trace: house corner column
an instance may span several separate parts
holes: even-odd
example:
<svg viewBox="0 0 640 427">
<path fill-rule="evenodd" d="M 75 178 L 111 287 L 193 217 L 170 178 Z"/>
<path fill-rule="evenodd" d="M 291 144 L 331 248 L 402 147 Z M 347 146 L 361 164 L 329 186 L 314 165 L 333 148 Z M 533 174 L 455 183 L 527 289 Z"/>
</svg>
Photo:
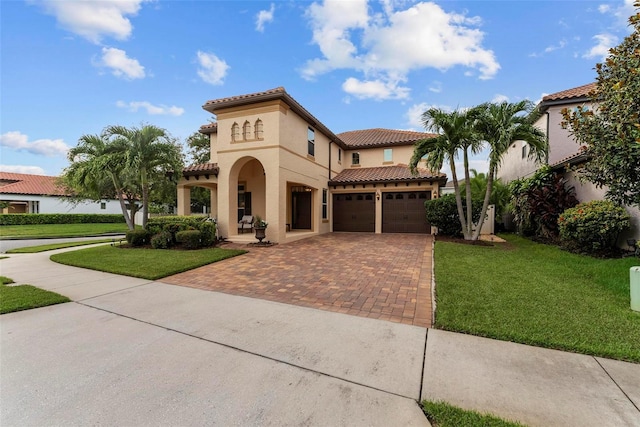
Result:
<svg viewBox="0 0 640 427">
<path fill-rule="evenodd" d="M 190 215 L 191 211 L 191 207 L 190 206 L 191 202 L 190 195 L 190 187 L 178 184 L 177 189 L 177 210 L 178 215 Z"/>
</svg>

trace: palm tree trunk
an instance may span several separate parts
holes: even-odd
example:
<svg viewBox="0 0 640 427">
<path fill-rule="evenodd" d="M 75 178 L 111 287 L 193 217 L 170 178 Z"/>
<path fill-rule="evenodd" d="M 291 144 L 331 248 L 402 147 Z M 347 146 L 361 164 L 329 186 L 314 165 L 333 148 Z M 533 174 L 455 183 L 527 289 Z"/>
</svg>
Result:
<svg viewBox="0 0 640 427">
<path fill-rule="evenodd" d="M 113 173 L 110 173 L 111 178 L 116 192 L 125 221 L 129 230 L 133 230 L 135 227 L 128 213 L 126 208 L 126 204 L 123 197 L 123 191 L 120 187 L 118 181 Z"/>
<path fill-rule="evenodd" d="M 495 173 L 495 166 L 490 164 L 490 167 L 487 178 L 487 186 L 480 217 L 475 231 L 473 235 L 473 240 L 478 240 L 484 222 L 490 199 L 492 191 L 493 182 Z"/>
<path fill-rule="evenodd" d="M 463 228 L 463 233 L 465 240 L 473 240 L 472 236 L 473 230 L 472 200 L 471 193 L 469 170 L 468 153 L 468 149 L 465 147 L 463 155 L 464 162 L 465 182 L 466 209 L 466 222 L 464 230 Z"/>
<path fill-rule="evenodd" d="M 456 199 L 458 214 L 459 219 L 465 240 L 467 240 L 466 228 L 465 226 L 466 222 L 464 212 L 462 205 L 461 195 L 459 191 L 459 187 L 456 170 L 455 169 L 455 164 L 453 156 L 449 156 L 450 168 L 451 168 L 454 187 L 454 192 Z"/>
</svg>

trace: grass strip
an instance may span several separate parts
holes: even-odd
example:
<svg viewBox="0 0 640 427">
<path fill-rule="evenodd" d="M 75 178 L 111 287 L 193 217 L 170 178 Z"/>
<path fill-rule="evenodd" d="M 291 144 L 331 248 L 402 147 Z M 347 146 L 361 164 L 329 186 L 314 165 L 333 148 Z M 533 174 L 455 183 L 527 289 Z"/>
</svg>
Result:
<svg viewBox="0 0 640 427">
<path fill-rule="evenodd" d="M 50 259 L 58 263 L 129 276 L 153 280 L 186 271 L 215 262 L 246 253 L 244 250 L 238 250 L 215 248 L 210 248 L 195 250 L 171 250 L 128 248 L 122 247 L 101 246 L 97 247 L 51 255 Z"/>
<path fill-rule="evenodd" d="M 524 424 L 504 420 L 491 415 L 461 409 L 443 402 L 436 402 L 422 401 L 422 408 L 433 427 L 522 427 Z"/>
<path fill-rule="evenodd" d="M 78 237 L 94 236 L 109 233 L 116 233 L 125 234 L 128 229 L 126 224 L 93 223 L 87 224 L 47 224 L 25 225 L 6 225 L 0 226 L 0 237 L 5 238 L 20 238 L 24 239 L 31 238 L 55 238 Z"/>
<path fill-rule="evenodd" d="M 100 243 L 109 243 L 113 241 L 113 239 L 99 239 L 97 240 L 93 240 L 77 242 L 56 243 L 52 244 L 33 246 L 13 249 L 11 250 L 7 250 L 6 253 L 16 254 L 23 253 L 36 253 L 53 250 L 66 248 L 71 247 L 82 246 Z"/>
<path fill-rule="evenodd" d="M 640 263 L 637 258 L 599 259 L 568 253 L 556 247 L 537 243 L 514 235 L 504 236 L 510 244 L 490 246 L 476 246 L 447 242 L 436 242 L 435 259 L 436 292 L 437 298 L 436 328 L 527 344 L 640 363 L 640 313 L 630 310 L 629 268 Z"/>
<path fill-rule="evenodd" d="M 14 283 L 12 279 L 0 275 L 0 314 L 8 313 L 36 308 L 62 303 L 69 302 L 69 298 L 53 292 L 40 289 L 31 285 L 7 286 L 5 284 Z"/>
</svg>

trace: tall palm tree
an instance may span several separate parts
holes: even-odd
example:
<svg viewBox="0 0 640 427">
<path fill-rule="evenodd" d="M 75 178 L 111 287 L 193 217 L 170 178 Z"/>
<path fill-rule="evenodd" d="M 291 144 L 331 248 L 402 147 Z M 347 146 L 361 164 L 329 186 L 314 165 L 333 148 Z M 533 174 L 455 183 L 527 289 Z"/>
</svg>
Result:
<svg viewBox="0 0 640 427">
<path fill-rule="evenodd" d="M 462 227 L 463 235 L 466 240 L 471 239 L 473 227 L 472 218 L 472 205 L 471 190 L 469 182 L 469 165 L 468 158 L 469 154 L 477 152 L 481 147 L 480 141 L 477 136 L 473 124 L 475 114 L 473 110 L 464 111 L 460 110 L 450 112 L 437 108 L 431 108 L 423 113 L 422 120 L 426 130 L 436 132 L 437 136 L 422 140 L 416 143 L 410 165 L 411 169 L 414 173 L 418 164 L 424 158 L 427 166 L 432 170 L 439 171 L 446 160 L 449 164 L 452 175 L 459 218 Z M 466 214 L 463 208 L 462 201 L 455 164 L 456 159 L 459 151 L 462 151 L 464 164 L 465 178 Z"/>
<path fill-rule="evenodd" d="M 138 184 L 142 194 L 142 226 L 146 229 L 149 207 L 151 186 L 154 180 L 164 179 L 164 173 L 170 170 L 180 170 L 182 166 L 182 154 L 179 146 L 173 142 L 164 129 L 151 125 L 129 128 L 121 126 L 110 126 L 105 129 L 105 135 L 125 158 L 125 167 L 132 175 Z"/>
<path fill-rule="evenodd" d="M 127 211 L 124 195 L 130 192 L 123 182 L 124 172 L 124 158 L 121 152 L 115 149 L 103 135 L 83 135 L 79 140 L 77 145 L 68 151 L 68 160 L 72 163 L 62 173 L 62 183 L 83 198 L 98 200 L 110 195 L 117 197 L 119 201 L 126 222 L 129 229 L 134 229 L 133 212 L 130 216 Z"/>
<path fill-rule="evenodd" d="M 500 103 L 485 103 L 476 108 L 477 115 L 474 126 L 483 141 L 487 143 L 490 149 L 489 158 L 489 170 L 487 176 L 487 184 L 480 219 L 472 238 L 477 241 L 485 217 L 492 191 L 493 184 L 499 166 L 512 143 L 519 140 L 527 142 L 529 149 L 529 157 L 541 162 L 545 159 L 548 151 L 548 141 L 544 132 L 534 126 L 534 122 L 539 116 L 536 111 L 532 111 L 532 104 L 526 100 L 515 103 L 504 102 Z"/>
</svg>

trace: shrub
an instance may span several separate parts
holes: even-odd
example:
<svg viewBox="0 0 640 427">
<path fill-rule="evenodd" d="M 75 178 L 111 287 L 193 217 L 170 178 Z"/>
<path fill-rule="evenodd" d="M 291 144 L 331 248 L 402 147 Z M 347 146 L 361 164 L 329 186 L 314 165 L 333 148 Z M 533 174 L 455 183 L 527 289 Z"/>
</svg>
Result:
<svg viewBox="0 0 640 427">
<path fill-rule="evenodd" d="M 454 194 L 448 194 L 437 199 L 433 199 L 425 202 L 426 216 L 430 224 L 438 228 L 438 233 L 442 235 L 453 236 L 461 236 L 462 230 L 457 209 L 456 198 Z M 482 206 L 482 200 L 472 200 L 472 222 L 477 223 L 480 217 Z M 463 209 L 466 209 L 466 201 L 463 197 Z"/>
<path fill-rule="evenodd" d="M 166 231 L 161 232 L 156 234 L 151 237 L 151 244 L 152 248 L 157 249 L 167 249 L 171 247 L 173 243 L 173 237 L 170 232 Z"/>
<path fill-rule="evenodd" d="M 163 231 L 167 231 L 171 233 L 173 242 L 176 243 L 176 235 L 178 232 L 195 229 L 199 230 L 201 225 L 205 223 L 203 217 L 199 216 L 166 216 L 162 217 L 150 218 L 147 224 L 147 228 L 151 234 L 155 235 Z"/>
<path fill-rule="evenodd" d="M 205 247 L 212 246 L 215 242 L 215 225 L 211 222 L 203 222 L 199 225 L 199 229 L 201 233 L 202 246 Z"/>
<path fill-rule="evenodd" d="M 201 232 L 198 230 L 184 230 L 186 231 L 181 231 L 176 234 L 176 238 L 177 242 L 182 244 L 186 249 L 196 249 L 201 247 Z"/>
<path fill-rule="evenodd" d="M 615 248 L 618 234 L 630 226 L 630 217 L 626 210 L 610 201 L 597 200 L 578 205 L 563 212 L 558 219 L 560 234 L 563 244 L 568 248 L 575 251 L 585 252 L 591 254 L 600 254 L 610 251 Z"/>
<path fill-rule="evenodd" d="M 135 229 L 127 231 L 126 235 L 126 239 L 128 243 L 132 246 L 137 247 L 145 245 L 149 240 L 149 234 L 147 230 L 143 229 Z"/>
<path fill-rule="evenodd" d="M 548 167 L 542 167 L 532 176 L 526 179 L 513 181 L 510 186 L 512 194 L 512 208 L 514 216 L 514 221 L 518 227 L 518 232 L 523 235 L 534 235 L 542 238 L 555 240 L 559 236 L 558 223 L 558 216 L 567 209 L 575 206 L 579 203 L 575 196 L 575 189 L 571 186 L 567 186 L 567 182 L 561 174 L 555 173 Z"/>
<path fill-rule="evenodd" d="M 0 214 L 0 225 L 27 225 L 50 224 L 66 224 L 89 223 L 124 223 L 125 221 L 123 214 Z"/>
</svg>

